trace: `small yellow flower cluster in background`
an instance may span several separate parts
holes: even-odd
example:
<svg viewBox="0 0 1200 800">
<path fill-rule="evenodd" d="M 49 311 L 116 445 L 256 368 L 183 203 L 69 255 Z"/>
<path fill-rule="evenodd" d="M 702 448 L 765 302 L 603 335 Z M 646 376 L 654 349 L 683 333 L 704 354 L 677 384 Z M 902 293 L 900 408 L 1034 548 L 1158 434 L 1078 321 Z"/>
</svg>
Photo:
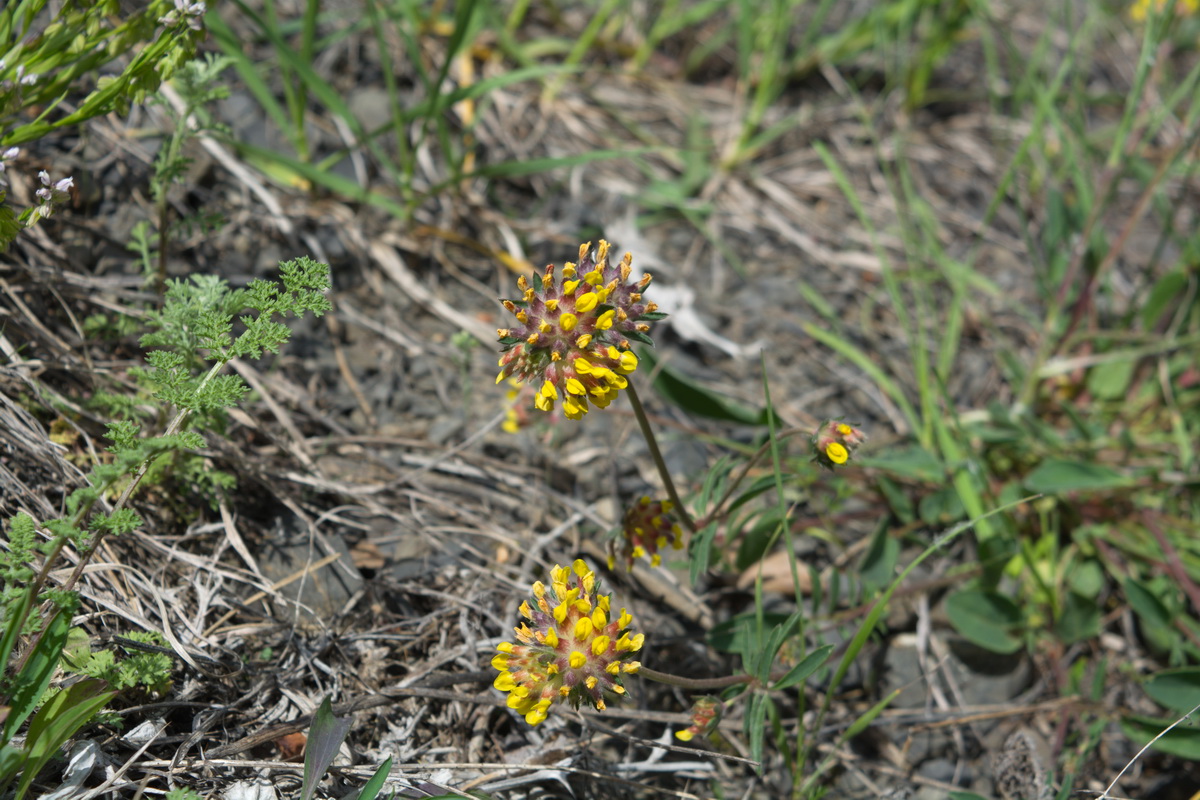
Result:
<svg viewBox="0 0 1200 800">
<path fill-rule="evenodd" d="M 815 461 L 825 467 L 831 469 L 846 464 L 854 451 L 868 438 L 862 431 L 846 423 L 835 420 L 830 420 L 820 425 L 811 438 Z"/>
<path fill-rule="evenodd" d="M 692 723 L 689 727 L 676 732 L 675 737 L 682 741 L 687 742 L 698 736 L 706 735 L 714 729 L 719 721 L 723 710 L 723 704 L 718 698 L 710 696 L 702 696 L 694 700 L 691 715 Z"/>
<path fill-rule="evenodd" d="M 1168 4 L 1167 0 L 1136 0 L 1129 10 L 1129 15 L 1135 22 L 1142 23 L 1148 19 L 1152 2 L 1157 13 L 1162 14 L 1166 9 Z M 1176 17 L 1193 16 L 1200 10 L 1200 0 L 1176 0 L 1174 12 Z"/>
<path fill-rule="evenodd" d="M 599 592 L 595 574 L 583 560 L 576 560 L 569 569 L 556 565 L 551 571 L 550 588 L 538 581 L 532 585 L 532 602 L 523 601 L 519 610 L 525 621 L 514 630 L 519 643 L 501 642 L 491 665 L 500 672 L 492 685 L 509 694 L 507 705 L 521 714 L 530 725 L 544 722 L 553 703 L 567 702 L 577 709 L 582 703 L 598 710 L 606 709 L 606 700 L 626 694 L 621 676 L 636 673 L 641 664 L 630 659 L 644 644 L 644 634 L 629 632 L 634 618 L 624 609 L 611 620 L 611 597 Z"/>
<path fill-rule="evenodd" d="M 674 505 L 670 500 L 652 501 L 650 497 L 644 496 L 636 503 L 627 509 L 618 538 L 609 543 L 609 569 L 614 569 L 618 553 L 625 560 L 627 570 L 632 570 L 635 559 L 649 556 L 651 566 L 660 566 L 662 558 L 659 551 L 670 545 L 675 550 L 683 549 L 683 530 L 673 517 Z"/>
<path fill-rule="evenodd" d="M 601 239 L 593 258 L 590 242 L 580 246 L 578 264 L 566 262 L 558 275 L 553 264 L 547 267 L 536 288 L 523 275 L 517 282 L 523 296 L 516 300 L 503 300 L 504 307 L 515 316 L 518 326 L 497 330 L 503 348 L 497 384 L 511 377 L 535 386 L 534 406 L 549 413 L 560 400 L 566 417 L 580 420 L 591 405 L 606 408 L 628 384 L 627 376 L 637 370 L 638 358 L 630 349 L 632 340 L 652 345 L 648 335 L 650 323 L 665 317 L 654 303 L 644 302 L 643 294 L 653 278 L 647 273 L 635 285 L 627 282 L 633 270 L 629 253 L 616 265 L 608 263 L 609 244 Z"/>
</svg>

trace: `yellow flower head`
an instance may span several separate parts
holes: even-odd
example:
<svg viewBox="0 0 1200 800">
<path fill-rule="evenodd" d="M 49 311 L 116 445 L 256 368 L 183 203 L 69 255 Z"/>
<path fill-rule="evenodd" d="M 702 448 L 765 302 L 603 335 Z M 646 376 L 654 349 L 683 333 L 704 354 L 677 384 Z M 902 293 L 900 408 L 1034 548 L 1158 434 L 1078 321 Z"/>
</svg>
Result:
<svg viewBox="0 0 1200 800">
<path fill-rule="evenodd" d="M 602 240 L 593 254 L 590 242 L 580 246 L 578 264 L 568 262 L 557 272 L 551 264 L 538 282 L 540 290 L 523 277 L 519 278 L 520 300 L 503 300 L 504 307 L 517 319 L 518 327 L 497 330 L 503 350 L 497 384 L 510 377 L 539 387 L 533 401 L 536 409 L 551 412 L 559 402 L 567 418 L 581 419 L 592 405 L 604 409 L 628 383 L 626 377 L 637 368 L 637 357 L 630 349 L 632 341 L 653 345 L 648 335 L 651 323 L 665 317 L 654 303 L 644 302 L 643 293 L 652 280 L 648 273 L 636 284 L 629 283 L 632 255 L 627 253 L 615 266 L 608 261 L 609 244 Z"/>
<path fill-rule="evenodd" d="M 569 569 L 559 566 L 551 570 L 549 588 L 540 582 L 534 583 L 533 602 L 522 602 L 521 613 L 528 621 L 515 630 L 518 643 L 501 642 L 490 664 L 499 671 L 493 686 L 509 694 L 507 704 L 534 726 L 546 719 L 549 706 L 564 701 L 577 709 L 582 703 L 602 711 L 606 703 L 625 693 L 621 676 L 635 673 L 640 665 L 631 656 L 643 646 L 644 635 L 629 632 L 634 619 L 623 608 L 614 620 L 609 612 L 612 598 L 599 592 L 595 573 L 581 560 L 576 560 Z"/>
<path fill-rule="evenodd" d="M 831 469 L 846 464 L 854 452 L 868 438 L 862 431 L 846 423 L 835 420 L 829 420 L 818 427 L 812 436 L 811 441 L 815 461 L 824 467 Z"/>
<path fill-rule="evenodd" d="M 625 561 L 626 568 L 632 570 L 635 559 L 647 557 L 652 566 L 660 566 L 662 558 L 660 551 L 668 547 L 679 551 L 684 545 L 683 532 L 673 513 L 675 505 L 669 500 L 653 500 L 649 497 L 644 496 L 626 510 L 621 531 L 609 544 L 609 569 L 614 568 L 618 555 Z"/>
</svg>

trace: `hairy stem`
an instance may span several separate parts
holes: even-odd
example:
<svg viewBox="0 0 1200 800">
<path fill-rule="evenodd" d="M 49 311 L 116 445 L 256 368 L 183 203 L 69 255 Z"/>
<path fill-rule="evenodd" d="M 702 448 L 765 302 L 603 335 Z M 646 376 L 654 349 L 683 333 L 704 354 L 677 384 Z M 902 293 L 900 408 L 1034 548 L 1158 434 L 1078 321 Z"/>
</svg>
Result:
<svg viewBox="0 0 1200 800">
<path fill-rule="evenodd" d="M 674 505 L 677 512 L 692 533 L 696 533 L 698 529 L 694 521 L 679 496 L 656 439 L 643 406 L 635 389 L 633 381 L 629 381 L 626 391 L 642 434 L 648 446 L 653 461 L 662 479 L 669 498 Z"/>
<path fill-rule="evenodd" d="M 638 676 L 663 684 L 675 686 L 686 689 L 701 690 L 707 690 L 720 689 L 739 684 L 757 685 L 758 681 L 754 676 L 747 674 L 739 674 L 717 678 L 703 679 L 692 679 L 661 672 L 643 666 L 637 671 Z"/>
</svg>

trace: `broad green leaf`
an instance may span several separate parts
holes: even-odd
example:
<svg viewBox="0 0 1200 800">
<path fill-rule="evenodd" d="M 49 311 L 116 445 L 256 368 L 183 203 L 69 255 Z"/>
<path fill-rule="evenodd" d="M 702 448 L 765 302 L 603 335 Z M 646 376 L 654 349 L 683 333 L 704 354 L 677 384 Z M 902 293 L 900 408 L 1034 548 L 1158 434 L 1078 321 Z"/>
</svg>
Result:
<svg viewBox="0 0 1200 800">
<path fill-rule="evenodd" d="M 1116 400 L 1124 398 L 1127 394 L 1137 364 L 1138 358 L 1130 357 L 1098 364 L 1089 369 L 1086 380 L 1086 384 L 1090 392 L 1098 398 L 1106 400 Z"/>
<path fill-rule="evenodd" d="M 58 667 L 69 629 L 70 615 L 60 609 L 48 622 L 37 645 L 18 674 L 12 677 L 12 687 L 9 701 L 11 709 L 4 723 L 3 741 L 7 743 L 19 727 L 29 716 L 41 701 L 52 677 Z"/>
<path fill-rule="evenodd" d="M 1014 653 L 1023 646 L 1023 638 L 1021 632 L 1022 618 L 1020 610 L 1012 600 L 995 592 L 973 589 L 966 589 L 953 594 L 946 598 L 946 611 L 950 621 L 957 631 L 971 642 L 996 653 Z"/>
<path fill-rule="evenodd" d="M 931 525 L 943 525 L 956 522 L 964 518 L 965 512 L 963 503 L 957 490 L 948 487 L 931 493 L 922 498 L 919 505 L 919 514 L 922 520 Z"/>
<path fill-rule="evenodd" d="M 302 795 L 302 800 L 311 800 L 318 783 L 325 774 L 337 753 L 351 725 L 350 718 L 336 718 L 333 714 L 329 696 L 326 696 L 314 715 L 306 746 Z"/>
<path fill-rule="evenodd" d="M 886 524 L 880 524 L 877 528 L 859 566 L 859 577 L 867 591 L 873 591 L 884 588 L 893 579 L 900 554 L 900 542 L 890 535 Z"/>
<path fill-rule="evenodd" d="M 1183 724 L 1175 727 L 1158 738 L 1152 746 L 1159 751 L 1192 760 L 1200 760 L 1200 729 Z M 1126 736 L 1137 745 L 1145 745 L 1169 727 L 1176 720 L 1160 720 L 1144 717 L 1130 716 L 1122 719 L 1121 727 Z"/>
<path fill-rule="evenodd" d="M 769 695 L 758 692 L 751 694 L 748 704 L 745 723 L 746 731 L 749 741 L 750 757 L 755 761 L 762 763 L 764 741 L 765 737 L 765 721 L 769 704 L 774 704 Z"/>
<path fill-rule="evenodd" d="M 1200 704 L 1200 667 L 1186 667 L 1186 668 L 1163 670 L 1151 676 L 1143 686 L 1148 696 L 1161 706 L 1175 712 L 1186 713 Z"/>
<path fill-rule="evenodd" d="M 1076 561 L 1067 571 L 1066 580 L 1072 590 L 1085 597 L 1095 599 L 1104 588 L 1106 583 L 1105 574 L 1103 568 L 1096 560 L 1088 558 Z"/>
<path fill-rule="evenodd" d="M 1171 613 L 1150 589 L 1132 577 L 1127 577 L 1123 582 L 1124 593 L 1135 613 L 1141 618 L 1144 623 L 1159 627 L 1171 627 L 1173 622 Z"/>
<path fill-rule="evenodd" d="M 785 689 L 804 681 L 827 661 L 833 650 L 833 645 L 824 645 L 811 652 L 797 664 L 793 667 L 777 682 L 771 688 L 775 690 Z"/>
<path fill-rule="evenodd" d="M 770 544 L 776 540 L 775 534 L 781 528 L 780 513 L 777 508 L 768 508 L 753 518 L 753 523 L 743 529 L 735 563 L 739 571 L 745 570 L 757 563 L 766 555 L 766 550 Z"/>
<path fill-rule="evenodd" d="M 1057 459 L 1047 459 L 1025 478 L 1024 485 L 1028 491 L 1049 494 L 1073 491 L 1099 491 L 1124 487 L 1131 484 L 1131 480 L 1114 469 L 1103 465 L 1085 462 Z"/>
<path fill-rule="evenodd" d="M 59 754 L 61 746 L 93 718 L 118 693 L 101 680 L 93 679 L 78 682 L 47 701 L 32 719 L 27 734 L 25 746 L 25 761 L 15 795 L 16 800 L 21 800 L 29 786 L 48 761 Z"/>
<path fill-rule="evenodd" d="M 718 394 L 661 363 L 653 351 L 643 349 L 638 355 L 642 363 L 641 370 L 646 374 L 656 374 L 653 387 L 665 399 L 683 410 L 696 415 L 719 420 L 750 425 L 766 425 L 768 412 L 764 409 L 752 409 Z"/>
<path fill-rule="evenodd" d="M 900 522 L 907 524 L 913 522 L 916 517 L 915 507 L 911 499 L 901 486 L 885 475 L 880 475 L 877 484 L 884 496 L 890 509 Z"/>
<path fill-rule="evenodd" d="M 938 458 L 919 446 L 914 446 L 906 449 L 898 449 L 884 456 L 866 457 L 856 457 L 856 462 L 861 466 L 881 469 L 900 477 L 932 483 L 944 483 L 947 477 L 944 465 Z"/>
<path fill-rule="evenodd" d="M 1055 631 L 1064 644 L 1073 644 L 1099 635 L 1101 624 L 1100 610 L 1094 600 L 1069 590 L 1058 619 L 1055 624 Z"/>
<path fill-rule="evenodd" d="M 0 747 L 0 787 L 4 787 L 22 769 L 26 762 L 26 757 L 23 749 L 6 744 Z"/>
<path fill-rule="evenodd" d="M 1157 655 L 1162 655 L 1175 651 L 1180 644 L 1181 634 L 1175 627 L 1172 613 L 1149 587 L 1131 577 L 1127 577 L 1123 582 L 1124 593 L 1140 624 L 1140 633 L 1149 649 Z"/>
<path fill-rule="evenodd" d="M 765 646 L 755 654 L 751 663 L 751 670 L 763 684 L 769 683 L 770 669 L 779 650 L 787 639 L 794 635 L 800 620 L 800 611 L 795 611 L 781 624 L 772 627 Z"/>
</svg>

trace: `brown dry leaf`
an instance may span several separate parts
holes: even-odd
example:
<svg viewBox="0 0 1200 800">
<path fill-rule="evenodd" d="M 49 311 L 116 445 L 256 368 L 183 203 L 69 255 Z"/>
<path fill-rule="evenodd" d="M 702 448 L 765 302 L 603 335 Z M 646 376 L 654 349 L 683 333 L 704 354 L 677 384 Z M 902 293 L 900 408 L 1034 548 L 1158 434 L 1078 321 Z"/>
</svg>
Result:
<svg viewBox="0 0 1200 800">
<path fill-rule="evenodd" d="M 740 575 L 737 581 L 738 588 L 745 589 L 753 587 L 759 573 L 760 565 L 763 578 L 763 592 L 789 596 L 794 594 L 792 575 L 788 554 L 782 550 L 768 556 L 759 563 L 749 568 Z M 806 564 L 798 560 L 797 566 L 799 587 L 802 594 L 808 596 L 812 591 L 812 579 Z"/>
<path fill-rule="evenodd" d="M 383 568 L 386 563 L 386 557 L 378 547 L 370 541 L 364 539 L 356 544 L 350 550 L 353 565 L 357 568 L 376 570 Z"/>
<path fill-rule="evenodd" d="M 306 737 L 304 733 L 297 732 L 284 735 L 274 740 L 273 744 L 279 749 L 280 760 L 288 762 L 298 762 L 302 760 L 306 744 Z"/>
</svg>

